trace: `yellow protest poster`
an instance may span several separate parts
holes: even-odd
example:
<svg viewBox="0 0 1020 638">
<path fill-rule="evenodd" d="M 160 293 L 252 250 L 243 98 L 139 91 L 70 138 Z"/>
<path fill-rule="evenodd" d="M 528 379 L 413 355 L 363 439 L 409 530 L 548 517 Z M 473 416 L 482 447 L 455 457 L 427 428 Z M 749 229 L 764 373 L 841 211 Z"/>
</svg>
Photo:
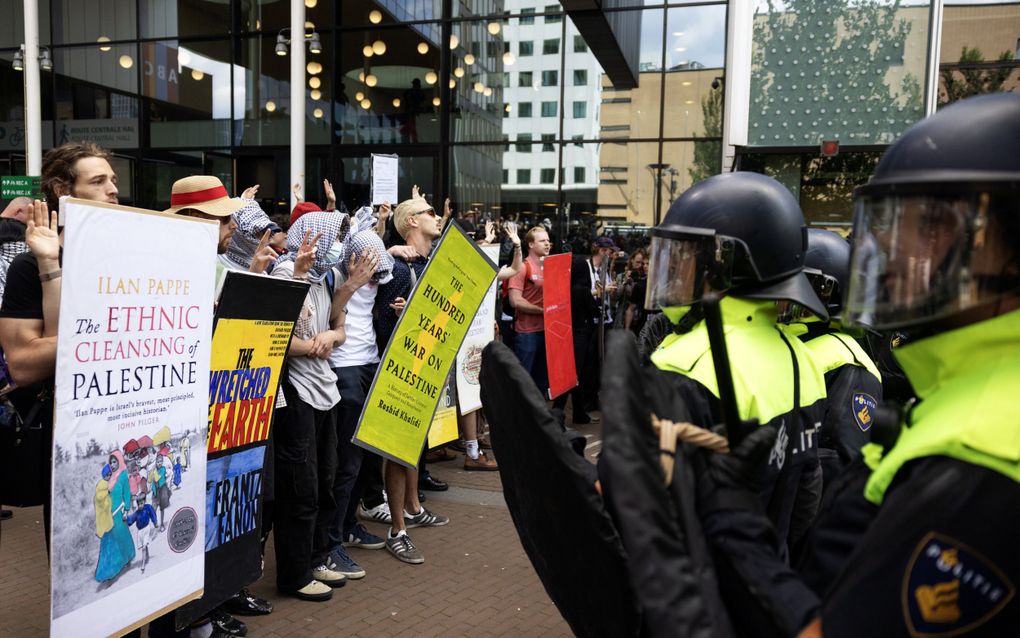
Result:
<svg viewBox="0 0 1020 638">
<path fill-rule="evenodd" d="M 387 346 L 365 403 L 354 438 L 356 444 L 409 467 L 416 467 L 444 388 L 444 384 L 472 320 L 496 273 L 496 267 L 456 224 L 449 224 L 446 229 L 424 272 L 417 282 Z"/>
</svg>

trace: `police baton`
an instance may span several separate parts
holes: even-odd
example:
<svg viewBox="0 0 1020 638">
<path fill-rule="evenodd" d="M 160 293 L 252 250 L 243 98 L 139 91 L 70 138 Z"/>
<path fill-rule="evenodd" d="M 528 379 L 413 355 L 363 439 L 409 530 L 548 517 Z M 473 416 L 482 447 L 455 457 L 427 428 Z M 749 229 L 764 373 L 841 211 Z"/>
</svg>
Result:
<svg viewBox="0 0 1020 638">
<path fill-rule="evenodd" d="M 743 437 L 745 430 L 738 411 L 720 308 L 720 297 L 710 293 L 701 300 L 708 334 L 722 411 L 723 422 L 730 449 L 734 449 Z"/>
</svg>

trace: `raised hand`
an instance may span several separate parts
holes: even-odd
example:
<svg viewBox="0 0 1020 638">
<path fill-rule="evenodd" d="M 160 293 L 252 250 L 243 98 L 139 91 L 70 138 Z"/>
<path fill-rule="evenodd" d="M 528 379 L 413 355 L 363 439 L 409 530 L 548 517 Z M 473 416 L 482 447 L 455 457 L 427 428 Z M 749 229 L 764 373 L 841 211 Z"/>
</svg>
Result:
<svg viewBox="0 0 1020 638">
<path fill-rule="evenodd" d="M 412 186 L 412 198 L 415 199 L 420 199 L 423 197 L 421 196 L 419 188 L 417 184 L 416 184 Z"/>
<path fill-rule="evenodd" d="M 381 205 L 379 209 L 379 219 L 384 222 L 392 214 L 392 210 L 389 201 L 384 201 Z"/>
<path fill-rule="evenodd" d="M 512 242 L 515 246 L 520 246 L 521 241 L 518 235 L 518 228 L 516 222 L 508 221 L 503 224 L 503 229 Z"/>
<path fill-rule="evenodd" d="M 359 288 L 369 282 L 375 273 L 379 263 L 379 258 L 374 250 L 365 250 L 359 255 L 353 256 L 349 263 L 348 272 L 349 272 L 348 281 L 354 289 Z"/>
<path fill-rule="evenodd" d="M 495 224 L 493 221 L 490 220 L 485 222 L 485 243 L 493 243 L 496 237 Z"/>
<path fill-rule="evenodd" d="M 294 195 L 297 202 L 299 203 L 303 201 L 302 192 L 302 188 L 300 183 L 295 183 L 292 187 L 292 191 Z"/>
<path fill-rule="evenodd" d="M 245 189 L 241 196 L 242 199 L 246 199 L 253 200 L 258 192 L 259 187 L 258 183 Z"/>
<path fill-rule="evenodd" d="M 444 200 L 443 216 L 448 218 L 451 214 L 451 205 L 450 198 L 448 197 Z"/>
<path fill-rule="evenodd" d="M 334 190 L 328 179 L 323 179 L 323 188 L 325 193 L 327 205 L 325 210 L 332 210 L 336 208 L 336 198 Z"/>
<path fill-rule="evenodd" d="M 32 205 L 26 229 L 26 242 L 41 265 L 43 261 L 57 262 L 59 258 L 60 244 L 58 229 L 57 212 L 49 213 L 47 203 L 41 200 L 35 200 Z"/>
<path fill-rule="evenodd" d="M 322 235 L 320 231 L 314 238 L 310 240 L 312 230 L 307 230 L 299 247 L 298 252 L 295 258 L 294 275 L 295 278 L 304 278 L 315 261 L 317 244 Z"/>
<path fill-rule="evenodd" d="M 264 233 L 256 250 L 253 256 L 249 271 L 255 273 L 264 273 L 277 257 L 277 254 L 270 245 L 271 238 L 273 234 L 272 229 L 267 229 Z"/>
</svg>

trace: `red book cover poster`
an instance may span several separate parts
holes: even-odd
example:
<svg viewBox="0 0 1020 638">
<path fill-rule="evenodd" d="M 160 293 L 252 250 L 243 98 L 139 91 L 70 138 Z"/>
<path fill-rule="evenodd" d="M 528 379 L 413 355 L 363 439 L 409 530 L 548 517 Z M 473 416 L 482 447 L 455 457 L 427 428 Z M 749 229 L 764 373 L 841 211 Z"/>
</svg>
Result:
<svg viewBox="0 0 1020 638">
<path fill-rule="evenodd" d="M 544 288 L 543 292 L 546 351 L 550 398 L 555 398 L 577 386 L 578 382 L 574 356 L 571 318 L 570 287 L 572 253 L 547 256 L 544 261 Z"/>
</svg>

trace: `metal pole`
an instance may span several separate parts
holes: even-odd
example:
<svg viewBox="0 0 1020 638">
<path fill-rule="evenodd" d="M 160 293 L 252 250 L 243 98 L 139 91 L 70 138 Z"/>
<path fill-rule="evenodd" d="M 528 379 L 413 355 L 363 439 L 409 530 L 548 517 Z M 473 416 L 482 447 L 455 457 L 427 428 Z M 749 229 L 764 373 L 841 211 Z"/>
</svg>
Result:
<svg viewBox="0 0 1020 638">
<path fill-rule="evenodd" d="M 291 6 L 290 85 L 290 173 L 291 177 L 288 189 L 296 182 L 304 188 L 305 168 L 305 91 L 304 84 L 306 56 L 305 19 L 305 7 L 304 0 L 290 0 Z M 291 209 L 297 202 L 292 191 L 291 193 Z"/>
<path fill-rule="evenodd" d="M 36 176 L 41 174 L 42 153 L 41 132 L 41 90 L 39 56 L 38 11 L 37 0 L 24 0 L 24 33 L 25 39 L 24 64 L 25 113 L 26 174 Z"/>
</svg>

